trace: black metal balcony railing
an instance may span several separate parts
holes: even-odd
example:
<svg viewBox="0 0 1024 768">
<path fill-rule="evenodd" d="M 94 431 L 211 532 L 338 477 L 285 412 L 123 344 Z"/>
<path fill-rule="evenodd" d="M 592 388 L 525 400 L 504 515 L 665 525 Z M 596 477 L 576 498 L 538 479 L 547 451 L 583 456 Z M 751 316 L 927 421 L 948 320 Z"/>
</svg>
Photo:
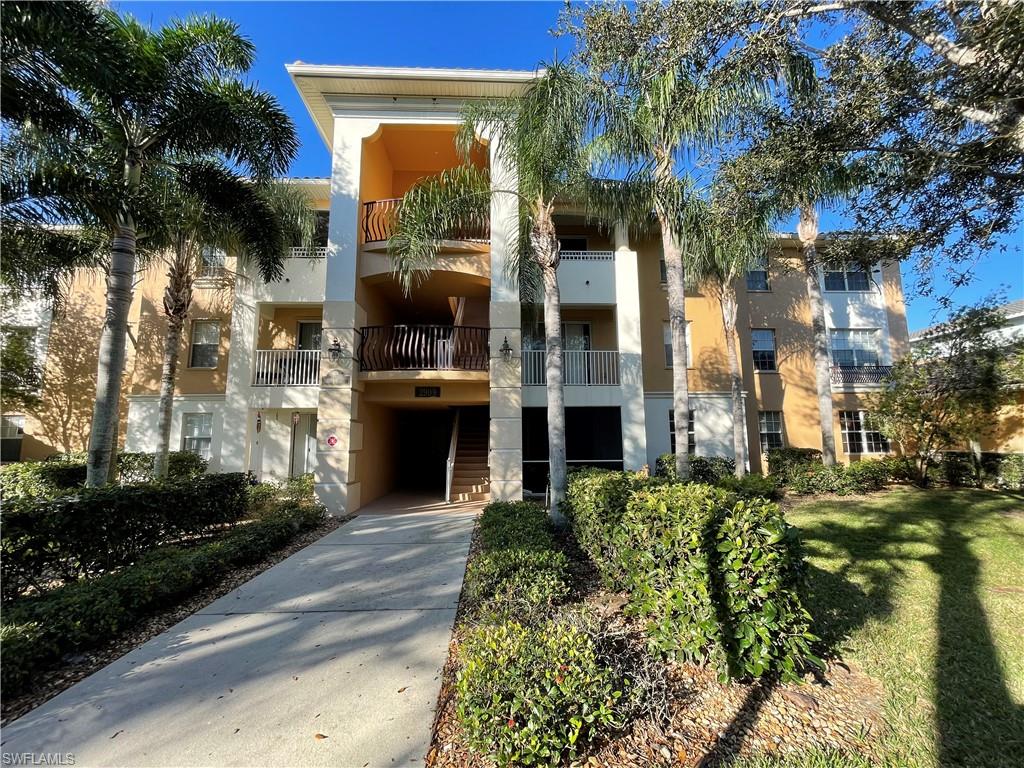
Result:
<svg viewBox="0 0 1024 768">
<path fill-rule="evenodd" d="M 480 371 L 488 369 L 488 329 L 482 327 L 430 325 L 363 326 L 358 354 L 359 367 L 363 371 L 415 370 L 455 370 Z"/>
<path fill-rule="evenodd" d="M 832 366 L 831 371 L 831 383 L 840 385 L 853 384 L 880 384 L 885 376 L 890 373 L 892 366 L 879 366 Z"/>
<path fill-rule="evenodd" d="M 388 240 L 392 234 L 395 214 L 401 198 L 388 199 L 369 201 L 363 204 L 363 212 L 362 229 L 364 242 L 376 242 Z M 451 233 L 447 239 L 454 240 L 487 242 L 490 237 L 490 227 L 487 217 Z"/>
</svg>

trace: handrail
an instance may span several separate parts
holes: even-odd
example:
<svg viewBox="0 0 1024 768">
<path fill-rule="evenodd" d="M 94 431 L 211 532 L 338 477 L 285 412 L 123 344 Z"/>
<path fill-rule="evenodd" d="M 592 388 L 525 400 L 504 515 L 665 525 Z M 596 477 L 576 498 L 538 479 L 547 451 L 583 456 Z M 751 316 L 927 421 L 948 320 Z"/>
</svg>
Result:
<svg viewBox="0 0 1024 768">
<path fill-rule="evenodd" d="M 880 384 L 883 380 L 892 370 L 892 366 L 883 365 L 857 366 L 836 365 L 831 367 L 831 384 Z"/>
<path fill-rule="evenodd" d="M 294 246 L 289 249 L 288 257 L 295 259 L 325 259 L 327 255 L 328 247 L 325 245 L 321 246 Z"/>
<path fill-rule="evenodd" d="M 563 383 L 567 386 L 619 386 L 619 354 L 617 350 L 576 350 L 564 349 L 563 354 Z M 524 350 L 522 352 L 522 385 L 527 386 L 540 386 L 546 384 L 546 350 Z"/>
<path fill-rule="evenodd" d="M 321 351 L 317 349 L 308 350 L 288 349 L 270 349 L 268 350 L 255 350 L 253 366 L 253 386 L 315 386 L 320 384 L 320 365 Z"/>
<path fill-rule="evenodd" d="M 575 261 L 614 261 L 614 252 L 609 250 L 605 251 L 590 251 L 562 250 L 560 253 L 560 259 Z"/>
<path fill-rule="evenodd" d="M 482 371 L 488 369 L 489 362 L 488 341 L 489 329 L 484 327 L 439 325 L 416 325 L 368 326 L 360 329 L 361 338 L 359 344 L 358 359 L 361 371 L 420 370 L 465 370 Z"/>
<path fill-rule="evenodd" d="M 446 469 L 446 482 L 445 499 L 447 503 L 451 503 L 451 491 L 453 480 L 458 438 L 460 412 L 456 409 L 452 428 L 452 432 Z"/>
<path fill-rule="evenodd" d="M 389 239 L 393 231 L 394 219 L 401 198 L 388 198 L 363 202 L 362 230 L 364 243 L 385 241 Z M 468 223 L 462 228 L 452 233 L 445 239 L 452 240 L 488 242 L 490 238 L 490 226 L 488 217 L 484 217 L 477 221 Z"/>
</svg>

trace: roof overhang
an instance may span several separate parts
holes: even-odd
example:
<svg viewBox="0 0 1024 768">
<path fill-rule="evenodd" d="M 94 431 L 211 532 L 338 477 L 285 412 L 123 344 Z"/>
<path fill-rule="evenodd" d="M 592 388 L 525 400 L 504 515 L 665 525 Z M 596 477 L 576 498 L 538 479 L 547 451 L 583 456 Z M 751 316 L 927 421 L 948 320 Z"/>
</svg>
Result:
<svg viewBox="0 0 1024 768">
<path fill-rule="evenodd" d="M 416 103 L 433 100 L 443 100 L 447 105 L 468 99 L 509 97 L 518 94 L 527 83 L 538 77 L 544 71 L 378 67 L 318 65 L 297 62 L 285 66 L 329 150 L 333 147 L 333 131 L 335 110 L 338 103 L 354 97 L 364 104 L 369 100 L 397 100 L 407 98 Z"/>
</svg>

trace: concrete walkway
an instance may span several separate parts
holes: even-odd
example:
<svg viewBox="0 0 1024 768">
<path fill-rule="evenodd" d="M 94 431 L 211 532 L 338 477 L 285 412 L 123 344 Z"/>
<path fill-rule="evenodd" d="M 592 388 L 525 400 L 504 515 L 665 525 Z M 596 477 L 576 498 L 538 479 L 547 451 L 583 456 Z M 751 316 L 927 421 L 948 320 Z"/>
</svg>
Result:
<svg viewBox="0 0 1024 768">
<path fill-rule="evenodd" d="M 357 518 L 295 554 L 3 729 L 2 753 L 73 754 L 77 766 L 328 766 L 350 768 L 423 764 L 460 589 L 477 505 L 422 504 L 408 497 L 391 497 L 367 507 Z"/>
</svg>

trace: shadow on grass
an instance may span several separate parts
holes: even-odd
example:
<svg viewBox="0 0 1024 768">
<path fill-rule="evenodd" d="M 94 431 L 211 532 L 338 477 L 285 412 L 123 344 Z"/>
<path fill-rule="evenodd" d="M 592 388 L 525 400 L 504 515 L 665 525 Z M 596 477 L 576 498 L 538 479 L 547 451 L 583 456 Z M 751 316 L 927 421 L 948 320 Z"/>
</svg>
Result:
<svg viewBox="0 0 1024 768">
<path fill-rule="evenodd" d="M 1008 515 L 1024 509 L 1024 495 L 976 491 L 922 491 L 902 490 L 865 500 L 848 500 L 820 503 L 814 521 L 801 527 L 808 554 L 841 563 L 835 571 L 810 567 L 807 606 L 815 618 L 814 631 L 822 638 L 823 654 L 837 657 L 853 632 L 870 621 L 891 618 L 904 580 L 914 577 L 910 568 L 915 562 L 927 566 L 935 576 L 937 596 L 936 626 L 901 626 L 901 631 L 918 632 L 921 649 L 936 647 L 934 678 L 937 756 L 939 766 L 1005 766 L 1024 753 L 1024 709 L 1012 699 L 980 593 L 981 546 L 998 539 L 1013 546 L 1020 534 L 1010 529 Z"/>
</svg>

